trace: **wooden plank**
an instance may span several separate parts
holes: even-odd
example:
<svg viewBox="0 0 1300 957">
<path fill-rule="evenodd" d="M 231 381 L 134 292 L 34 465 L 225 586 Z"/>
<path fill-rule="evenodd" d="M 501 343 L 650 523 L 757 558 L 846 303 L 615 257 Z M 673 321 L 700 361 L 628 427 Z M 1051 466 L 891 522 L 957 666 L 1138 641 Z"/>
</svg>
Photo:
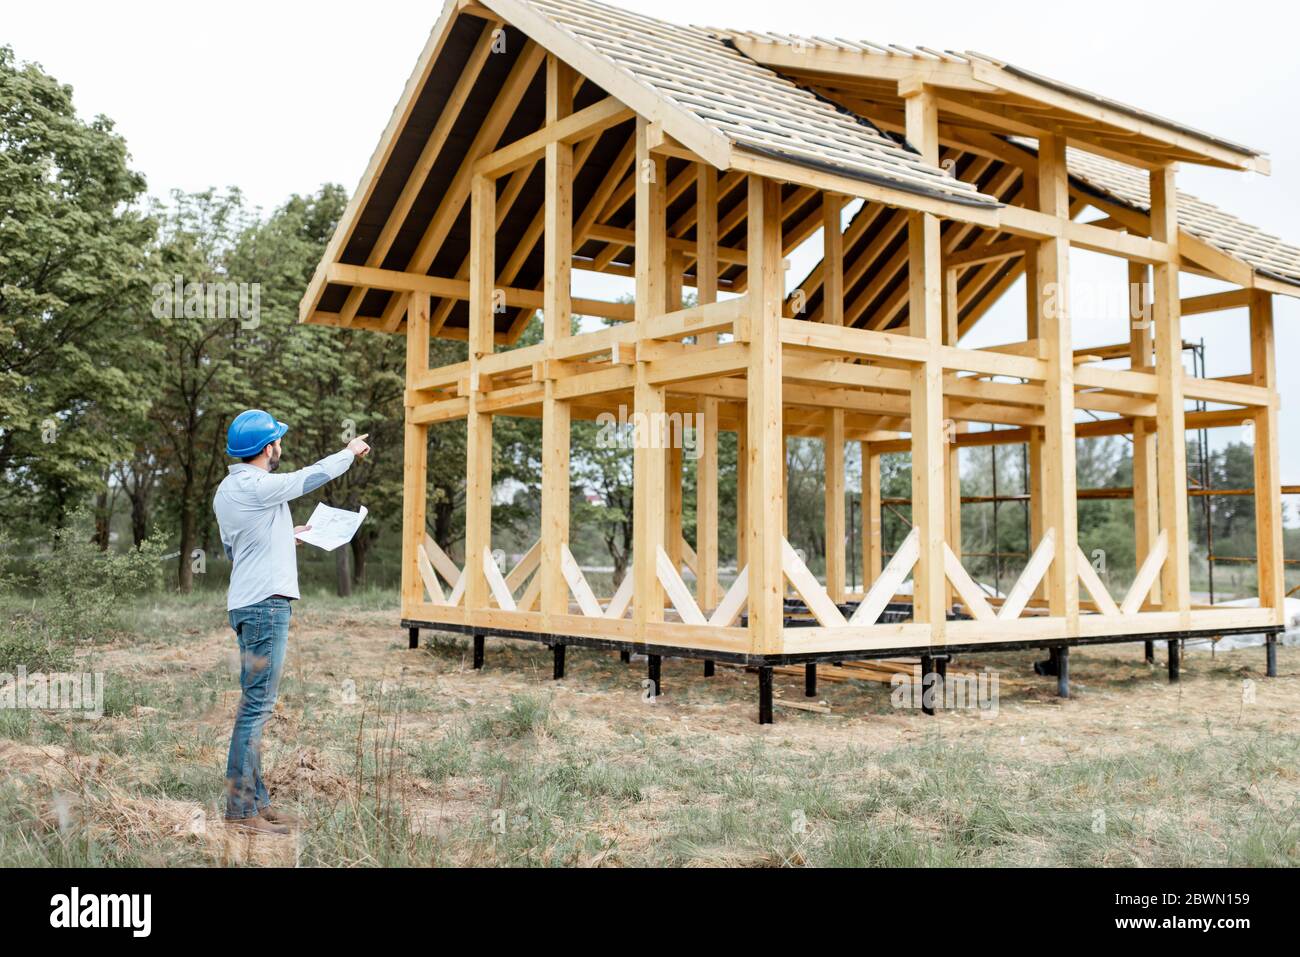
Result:
<svg viewBox="0 0 1300 957">
<path fill-rule="evenodd" d="M 824 438 L 824 464 L 825 472 L 824 513 L 826 590 L 831 600 L 838 603 L 846 599 L 846 512 L 845 409 L 832 409 L 827 414 L 827 426 Z"/>
<path fill-rule="evenodd" d="M 1068 308 L 1070 241 L 1060 236 L 1043 240 L 1037 252 L 1037 289 L 1040 300 L 1038 337 L 1045 348 L 1046 364 L 1043 447 L 1041 456 L 1044 524 L 1053 531 L 1055 559 L 1046 571 L 1045 588 L 1052 616 L 1066 618 L 1072 629 L 1078 620 L 1078 572 L 1076 568 L 1078 532 L 1075 496 L 1077 481 L 1075 441 L 1075 370 L 1071 319 Z M 1069 189 L 1065 141 L 1056 137 L 1045 137 L 1039 143 L 1039 205 L 1042 212 L 1062 223 L 1069 221 Z"/>
<path fill-rule="evenodd" d="M 944 415 L 943 368 L 938 352 L 944 347 L 942 245 L 939 218 L 918 212 L 908 213 L 908 309 L 911 335 L 925 346 L 924 361 L 911 369 L 910 424 L 912 459 L 912 523 L 918 535 L 918 558 L 914 572 L 914 621 L 930 625 L 931 644 L 943 644 L 947 618 L 945 552 L 947 450 L 944 442 L 949 425 Z M 931 165 L 938 165 L 939 153 L 936 101 L 933 90 L 920 86 L 904 91 L 907 139 Z"/>
<path fill-rule="evenodd" d="M 337 261 L 351 239 L 360 215 L 367 205 L 417 102 L 459 15 L 459 10 L 447 4 L 443 9 L 422 50 L 413 71 L 406 81 L 400 98 L 390 117 L 377 146 L 328 243 L 322 258 L 322 263 Z M 318 267 L 299 306 L 299 322 L 305 322 L 316 310 L 327 283 L 324 272 Z"/>
<path fill-rule="evenodd" d="M 750 307 L 750 348 L 747 384 L 747 561 L 749 572 L 748 620 L 751 648 L 754 653 L 780 653 L 784 628 L 782 552 L 785 505 L 783 474 L 785 440 L 782 425 L 782 305 L 784 298 L 781 235 L 781 196 L 779 183 L 753 174 L 748 180 L 748 286 Z"/>
<path fill-rule="evenodd" d="M 468 576 L 463 571 L 458 577 L 448 597 L 447 604 L 450 606 L 459 606 L 464 600 Z M 534 585 L 540 580 L 534 577 L 533 583 Z"/>
<path fill-rule="evenodd" d="M 556 24 L 545 12 L 519 0 L 487 0 L 486 5 L 500 16 L 554 53 L 608 93 L 635 110 L 641 119 L 658 124 L 659 129 L 717 167 L 724 169 L 730 167 L 731 143 L 723 134 L 637 79 L 632 73 L 609 58 L 599 55 L 590 44 Z"/>
<path fill-rule="evenodd" d="M 479 390 L 478 362 L 493 350 L 495 318 L 494 310 L 496 182 L 483 177 L 475 177 L 471 189 L 471 236 L 470 301 L 468 357 L 471 389 L 466 420 L 467 468 L 465 501 L 466 559 L 464 572 L 466 609 L 471 612 L 487 606 L 489 583 L 476 556 L 490 556 L 491 544 L 492 474 L 492 417 L 479 409 L 484 397 Z"/>
<path fill-rule="evenodd" d="M 1272 293 L 1255 289 L 1250 300 L 1250 319 L 1253 383 L 1274 398 L 1268 405 L 1257 409 L 1254 415 L 1254 480 L 1258 590 L 1261 608 L 1274 608 L 1276 624 L 1285 624 L 1285 582 L 1283 509 L 1281 497 L 1280 434 L 1277 405 L 1276 350 Z"/>
<path fill-rule="evenodd" d="M 440 299 L 469 300 L 470 287 L 467 279 L 453 279 L 395 270 L 333 263 L 326 271 L 330 282 L 382 289 L 430 294 Z M 573 307 L 583 314 L 620 321 L 632 319 L 632 308 L 629 304 L 574 297 L 571 301 Z M 536 290 L 524 289 L 501 284 L 497 288 L 507 308 L 538 309 L 544 308 L 544 293 Z"/>
<path fill-rule="evenodd" d="M 656 569 L 658 578 L 673 606 L 685 623 L 694 625 L 707 624 L 706 620 L 666 551 L 661 546 L 657 553 Z"/>
<path fill-rule="evenodd" d="M 506 585 L 513 595 L 522 583 L 535 571 L 540 563 L 542 551 L 541 546 L 541 538 L 532 545 L 506 577 Z"/>
<path fill-rule="evenodd" d="M 566 544 L 561 551 L 561 564 L 563 577 L 577 602 L 582 613 L 588 617 L 598 618 L 603 616 L 603 611 L 580 567 Z"/>
<path fill-rule="evenodd" d="M 695 552 L 685 538 L 679 535 L 678 544 L 680 559 L 679 565 L 685 565 L 688 570 L 698 579 L 699 574 L 698 563 L 698 558 Z"/>
<path fill-rule="evenodd" d="M 835 326 L 844 326 L 845 293 L 844 270 L 844 235 L 842 231 L 842 214 L 844 197 L 833 193 L 824 193 L 823 198 L 823 223 L 824 245 L 823 257 L 824 273 L 823 294 L 824 304 L 822 321 Z"/>
<path fill-rule="evenodd" d="M 748 569 L 746 565 L 740 572 L 710 617 L 709 623 L 714 626 L 729 627 L 733 625 L 746 605 L 748 598 Z"/>
<path fill-rule="evenodd" d="M 863 442 L 860 447 L 863 466 L 862 491 L 863 574 L 864 594 L 869 585 L 879 578 L 883 569 L 882 510 L 881 455 L 875 451 L 870 443 Z"/>
<path fill-rule="evenodd" d="M 1159 508 L 1161 524 L 1169 550 L 1162 569 L 1161 593 L 1163 608 L 1177 612 L 1186 620 L 1190 612 L 1189 522 L 1187 500 L 1183 341 L 1181 327 L 1178 259 L 1175 255 L 1170 261 L 1154 265 L 1152 281 L 1155 365 L 1158 382 L 1157 409 L 1159 476 Z M 1177 202 L 1174 170 L 1172 166 L 1152 172 L 1150 178 L 1152 211 L 1151 220 L 1153 238 L 1174 244 L 1178 243 Z"/>
<path fill-rule="evenodd" d="M 1001 621 L 1013 621 L 1019 618 L 1053 562 L 1058 550 L 1055 529 L 1049 528 L 1044 534 L 1021 575 L 1003 603 L 998 616 Z"/>
<path fill-rule="evenodd" d="M 1132 615 L 1139 612 L 1162 570 L 1169 554 L 1169 536 L 1167 530 L 1162 529 L 1145 561 L 1139 569 L 1120 608 L 1122 615 Z"/>
<path fill-rule="evenodd" d="M 530 612 L 537 604 L 540 598 L 541 588 L 541 577 L 539 573 L 531 578 L 526 589 L 518 601 L 516 610 L 522 612 Z"/>
<path fill-rule="evenodd" d="M 510 612 L 516 609 L 516 603 L 495 560 L 490 551 L 485 549 L 482 554 L 482 569 L 492 595 L 499 607 Z"/>
<path fill-rule="evenodd" d="M 603 615 L 606 619 L 615 620 L 623 618 L 632 601 L 635 582 L 635 577 L 632 572 L 628 570 L 604 611 Z"/>
<path fill-rule="evenodd" d="M 438 546 L 431 536 L 425 533 L 423 539 L 424 548 L 433 566 L 448 584 L 454 588 L 461 580 L 463 576 L 462 570 L 456 566 L 442 548 Z"/>
<path fill-rule="evenodd" d="M 987 600 L 983 591 L 966 571 L 960 559 L 949 545 L 944 545 L 944 565 L 946 576 L 974 618 L 979 621 L 994 621 L 997 617 Z"/>
<path fill-rule="evenodd" d="M 404 271 L 419 274 L 427 272 L 460 213 L 473 188 L 472 160 L 494 148 L 543 59 L 544 50 L 535 43 L 529 43 L 519 54 L 490 112 L 478 130 L 466 153 L 467 161 L 460 166 L 444 194 Z"/>
<path fill-rule="evenodd" d="M 919 558 L 920 550 L 920 533 L 913 528 L 866 594 L 863 601 L 847 623 L 854 627 L 867 627 L 875 624 L 898 592 L 899 587 L 912 571 Z"/>
<path fill-rule="evenodd" d="M 637 362 L 634 404 L 642 426 L 634 440 L 634 527 L 633 572 L 635 576 L 634 613 L 638 636 L 644 636 L 646 626 L 663 621 L 663 591 L 657 571 L 658 554 L 664 544 L 664 517 L 666 509 L 665 458 L 660 428 L 666 408 L 666 391 L 649 380 L 649 362 Z M 638 336 L 643 339 L 651 319 L 664 313 L 667 287 L 666 207 L 665 184 L 667 176 L 666 160 L 650 151 L 648 120 L 638 117 L 635 174 L 636 246 L 636 321 Z"/>
<path fill-rule="evenodd" d="M 787 540 L 782 538 L 782 566 L 783 572 L 819 623 L 825 627 L 836 627 L 848 624 L 835 603 L 809 570 Z"/>
<path fill-rule="evenodd" d="M 573 74 L 553 53 L 547 57 L 546 127 L 557 134 L 542 146 L 545 158 L 543 347 L 550 358 L 557 343 L 572 336 L 571 267 L 573 252 L 573 148 L 556 128 L 572 114 Z M 569 402 L 557 399 L 555 380 L 545 381 L 542 411 L 541 475 L 541 540 L 542 544 L 540 609 L 545 623 L 551 614 L 567 614 L 573 581 L 565 561 L 570 535 L 570 470 L 571 414 Z M 574 592 L 581 606 L 584 597 Z"/>
<path fill-rule="evenodd" d="M 1080 548 L 1078 558 L 1078 572 L 1082 583 L 1103 615 L 1112 617 L 1120 615 L 1120 610 L 1085 553 Z"/>
<path fill-rule="evenodd" d="M 408 405 L 405 411 L 404 442 L 401 602 L 404 613 L 412 609 L 422 598 L 422 582 L 418 558 L 426 520 L 428 426 L 412 421 L 412 408 Z M 428 369 L 429 359 L 428 319 L 431 306 L 429 296 L 412 297 L 408 323 L 406 361 L 406 382 L 408 390 Z"/>
<path fill-rule="evenodd" d="M 494 17 L 483 27 L 472 51 L 441 111 L 402 190 L 389 213 L 365 261 L 365 266 L 380 267 L 387 256 L 416 199 L 425 186 L 427 179 L 481 72 L 483 66 L 492 51 L 499 26 Z M 346 325 L 352 321 L 364 297 L 365 288 L 353 287 L 338 313 Z"/>
<path fill-rule="evenodd" d="M 607 97 L 575 113 L 567 112 L 539 130 L 494 151 L 476 161 L 473 167 L 476 174 L 497 178 L 536 161 L 552 146 L 564 146 L 571 149 L 574 142 L 599 133 L 631 118 L 634 113 L 613 97 Z M 548 59 L 557 60 L 552 54 Z"/>
<path fill-rule="evenodd" d="M 445 604 L 446 599 L 425 551 L 421 548 L 417 550 L 417 558 L 419 573 L 430 600 L 437 604 Z"/>
<path fill-rule="evenodd" d="M 1250 307 L 1254 294 L 1251 289 L 1243 288 L 1181 299 L 1180 314 L 1184 316 L 1192 316 Z"/>
<path fill-rule="evenodd" d="M 750 308 L 747 296 L 739 296 L 719 302 L 704 303 L 671 312 L 658 317 L 650 322 L 650 338 L 671 340 L 720 332 L 733 333 L 740 329 L 740 339 L 744 339 L 745 319 Z"/>
</svg>

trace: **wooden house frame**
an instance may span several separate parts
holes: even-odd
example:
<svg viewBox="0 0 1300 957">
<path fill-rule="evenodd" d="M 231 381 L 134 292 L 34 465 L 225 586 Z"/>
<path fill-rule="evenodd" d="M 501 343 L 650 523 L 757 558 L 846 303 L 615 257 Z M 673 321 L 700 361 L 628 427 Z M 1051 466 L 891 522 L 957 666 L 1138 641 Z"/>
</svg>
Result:
<svg viewBox="0 0 1300 957">
<path fill-rule="evenodd" d="M 921 654 L 928 660 L 995 648 L 1048 647 L 1064 665 L 1072 645 L 1168 639 L 1176 678 L 1178 638 L 1246 632 L 1276 635 L 1283 622 L 1282 514 L 1272 296 L 1300 296 L 1300 252 L 1175 189 L 1176 163 L 1268 172 L 1263 154 L 979 55 L 676 26 L 584 0 L 452 0 L 447 4 L 301 305 L 303 321 L 407 336 L 402 625 L 472 634 L 479 666 L 486 635 L 537 640 L 554 647 L 558 677 L 568 644 L 648 654 L 655 684 L 663 655 L 748 664 L 759 671 L 760 721 L 770 721 L 773 666 Z M 1190 597 L 1185 430 L 1254 423 L 1260 609 L 1200 607 Z M 598 600 L 570 552 L 570 423 L 624 408 L 637 418 L 633 568 L 612 596 Z M 1029 444 L 1033 556 L 1006 598 L 990 598 L 963 569 L 956 450 L 986 444 Z M 1124 600 L 1113 599 L 1078 546 L 1075 438 L 1132 435 L 1138 577 Z M 789 434 L 826 439 L 827 542 L 844 541 L 845 443 L 862 443 L 865 593 L 849 594 L 842 548 L 830 548 L 821 583 L 785 540 L 784 448 Z M 503 415 L 542 419 L 541 539 L 512 570 L 492 559 L 492 420 Z M 1122 258 L 1152 317 L 1110 350 L 1075 351 L 1066 301 L 1071 246 Z M 464 567 L 426 533 L 428 428 L 453 419 L 467 420 Z M 1248 307 L 1253 365 L 1246 377 L 1193 379 L 1182 366 L 1181 316 Z M 718 582 L 718 432 L 739 435 L 739 578 L 725 591 Z M 880 546 L 880 456 L 911 453 L 913 531 L 886 563 Z M 964 349 L 958 341 L 1021 275 L 1028 276 L 1024 342 L 994 349 Z M 696 542 L 681 535 L 681 455 L 659 428 L 675 412 L 701 415 Z M 635 277 L 635 304 L 575 299 L 574 268 Z M 784 257 L 822 229 L 823 262 L 787 297 Z M 466 339 L 466 361 L 430 369 L 430 337 Z M 1229 293 L 1181 299 L 1180 271 L 1232 283 Z M 508 350 L 536 310 L 545 319 L 542 343 Z M 572 333 L 574 314 L 613 320 L 599 331 Z M 698 304 L 683 309 L 682 286 L 696 289 Z M 1212 402 L 1212 411 L 1186 412 L 1189 400 Z M 846 204 L 863 202 L 845 227 Z M 1077 423 L 1080 408 L 1103 418 Z"/>
</svg>

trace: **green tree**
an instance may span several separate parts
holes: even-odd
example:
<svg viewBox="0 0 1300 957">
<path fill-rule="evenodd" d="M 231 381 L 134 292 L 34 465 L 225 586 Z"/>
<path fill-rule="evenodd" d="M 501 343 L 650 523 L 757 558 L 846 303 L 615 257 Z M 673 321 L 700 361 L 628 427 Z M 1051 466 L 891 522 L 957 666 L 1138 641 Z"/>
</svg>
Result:
<svg viewBox="0 0 1300 957">
<path fill-rule="evenodd" d="M 179 537 L 178 588 L 187 593 L 194 583 L 191 556 L 200 541 L 209 552 L 214 548 L 210 500 L 225 471 L 226 426 L 253 390 L 252 386 L 271 365 L 272 357 L 259 330 L 260 320 L 250 289 L 242 305 L 253 308 L 232 308 L 225 291 L 231 281 L 227 261 L 239 236 L 254 222 L 237 189 L 222 193 L 210 190 L 194 194 L 174 193 L 172 206 L 160 212 L 163 221 L 158 252 L 152 311 L 161 354 L 155 365 L 158 394 L 149 413 L 153 456 L 164 463 L 163 503 L 168 512 L 169 530 Z"/>
<path fill-rule="evenodd" d="M 128 167 L 126 145 L 105 116 L 85 122 L 76 115 L 71 91 L 34 64 L 19 64 L 10 47 L 0 47 L 0 508 L 8 526 L 32 531 L 59 522 L 90 493 L 104 490 L 107 471 L 128 445 L 117 424 L 148 407 L 148 381 L 136 359 L 152 347 L 147 335 L 149 245 L 156 226 L 138 204 L 146 186 L 143 177 Z"/>
</svg>

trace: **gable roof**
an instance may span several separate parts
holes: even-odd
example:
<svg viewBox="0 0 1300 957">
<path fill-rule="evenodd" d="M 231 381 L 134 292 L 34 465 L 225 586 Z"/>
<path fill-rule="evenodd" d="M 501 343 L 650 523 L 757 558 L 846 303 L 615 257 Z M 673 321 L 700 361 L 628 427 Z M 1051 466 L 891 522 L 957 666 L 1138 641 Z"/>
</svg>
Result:
<svg viewBox="0 0 1300 957">
<path fill-rule="evenodd" d="M 578 78 L 573 107 L 579 111 L 611 98 L 660 129 L 667 146 L 669 221 L 689 263 L 694 236 L 693 157 L 719 168 L 721 236 L 720 290 L 743 289 L 745 173 L 759 173 L 782 183 L 783 225 L 794 243 L 820 223 L 820 190 L 832 190 L 865 199 L 873 212 L 861 222 L 861 251 L 870 257 L 855 292 L 865 321 L 906 322 L 905 265 L 896 226 L 906 208 L 938 212 L 945 220 L 946 250 L 961 251 L 997 239 L 1001 204 L 1024 201 L 1015 156 L 992 162 L 959 148 L 943 151 L 944 171 L 928 164 L 904 141 L 898 116 L 832 90 L 794 69 L 782 70 L 746 53 L 738 33 L 676 26 L 589 0 L 448 0 L 300 306 L 302 321 L 400 332 L 411 275 L 430 277 L 434 336 L 465 337 L 468 324 L 469 174 L 476 159 L 539 130 L 545 121 L 545 53 L 568 63 Z M 621 116 L 574 146 L 575 258 L 600 271 L 629 276 L 634 272 L 632 158 L 635 121 Z M 545 265 L 540 237 L 546 187 L 540 163 L 515 169 L 500 180 L 495 256 L 511 309 L 497 316 L 497 337 L 512 342 L 539 303 Z M 1218 263 L 1277 279 L 1279 292 L 1300 288 L 1300 251 L 1206 204 L 1185 195 L 1180 213 L 1184 232 L 1224 254 Z M 870 53 L 872 71 L 911 70 L 923 59 L 925 77 L 942 75 L 954 97 L 985 95 L 993 71 L 1014 70 L 990 59 L 911 48 L 855 46 Z M 1145 173 L 1078 150 L 1070 150 L 1075 188 L 1139 213 L 1147 205 Z M 1014 277 L 1014 261 L 970 271 L 965 278 L 963 317 L 973 322 Z M 1009 130 L 985 125 L 1012 153 L 1033 148 L 1012 138 Z M 1185 148 L 1136 134 L 1142 150 Z M 897 97 L 899 82 L 867 81 Z M 1203 139 L 1204 149 L 1246 149 Z M 1177 136 L 1205 136 L 1180 127 Z"/>
</svg>

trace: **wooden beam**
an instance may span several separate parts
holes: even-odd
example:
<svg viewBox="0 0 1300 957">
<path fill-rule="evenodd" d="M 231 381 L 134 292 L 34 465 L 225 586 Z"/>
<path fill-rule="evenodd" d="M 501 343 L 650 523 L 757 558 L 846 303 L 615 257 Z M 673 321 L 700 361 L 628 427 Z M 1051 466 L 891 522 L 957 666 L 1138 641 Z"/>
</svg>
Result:
<svg viewBox="0 0 1300 957">
<path fill-rule="evenodd" d="M 427 483 L 428 426 L 412 422 L 412 408 L 407 404 L 404 432 L 403 507 L 401 598 L 403 616 L 409 614 L 423 599 L 419 558 L 425 534 Z M 429 362 L 428 326 L 430 310 L 430 298 L 426 295 L 412 297 L 407 327 L 406 380 L 409 395 L 413 383 L 428 370 Z"/>
<path fill-rule="evenodd" d="M 1179 614 L 1181 621 L 1189 621 L 1191 612 L 1187 491 L 1183 349 L 1181 326 L 1178 258 L 1176 253 L 1154 267 L 1152 282 L 1155 366 L 1158 381 L 1157 410 L 1159 473 L 1159 507 L 1162 532 L 1168 537 L 1169 553 L 1161 572 L 1161 595 L 1166 608 Z M 1167 166 L 1150 174 L 1152 236 L 1157 241 L 1176 246 L 1178 240 L 1177 199 L 1174 167 Z"/>
<path fill-rule="evenodd" d="M 544 58 L 544 49 L 530 41 L 520 53 L 497 98 L 466 152 L 466 161 L 459 167 L 423 233 L 404 271 L 419 274 L 426 273 L 456 221 L 472 188 L 473 171 L 472 162 L 495 147 Z"/>
<path fill-rule="evenodd" d="M 948 425 L 944 417 L 942 348 L 944 343 L 942 243 L 939 218 L 922 212 L 908 213 L 908 251 L 909 317 L 911 335 L 923 348 L 923 360 L 911 369 L 912 523 L 918 534 L 919 553 L 914 573 L 914 621 L 929 625 L 931 645 L 944 645 L 947 615 L 945 562 L 946 484 L 947 452 L 944 439 Z M 906 91 L 907 140 L 932 166 L 938 163 L 939 151 L 936 102 L 933 91 L 923 87 Z"/>
<path fill-rule="evenodd" d="M 1256 289 L 1250 300 L 1252 364 L 1252 380 L 1255 385 L 1270 392 L 1275 400 L 1256 411 L 1254 417 L 1254 469 L 1256 540 L 1260 608 L 1274 608 L 1277 624 L 1285 624 L 1285 580 L 1283 516 L 1281 496 L 1280 437 L 1276 396 L 1277 387 L 1274 318 L 1272 294 Z"/>
<path fill-rule="evenodd" d="M 869 442 L 862 442 L 861 449 L 863 474 L 862 483 L 863 582 L 865 590 L 880 577 L 883 567 L 881 457 Z"/>
<path fill-rule="evenodd" d="M 470 305 L 468 353 L 470 390 L 467 414 L 467 469 L 465 502 L 466 552 L 463 573 L 465 581 L 465 608 L 470 613 L 488 607 L 489 585 L 484 560 L 490 561 L 492 490 L 492 416 L 479 408 L 484 398 L 479 389 L 478 365 L 482 358 L 493 351 L 495 319 L 494 283 L 495 275 L 495 230 L 496 182 L 485 177 L 474 177 L 471 184 L 471 230 Z"/>
<path fill-rule="evenodd" d="M 748 281 L 751 345 L 747 384 L 748 538 L 749 630 L 752 653 L 779 653 L 784 643 L 782 546 L 785 511 L 783 472 L 785 438 L 782 429 L 781 308 L 784 297 L 781 237 L 781 195 L 779 182 L 751 174 L 748 186 Z"/>
<path fill-rule="evenodd" d="M 499 24 L 494 18 L 485 24 L 465 65 L 441 110 L 438 119 L 387 218 L 366 259 L 365 266 L 381 267 L 419 194 L 423 189 L 428 177 L 480 74 L 483 66 L 492 51 Z M 339 312 L 345 323 L 351 322 L 364 297 L 364 288 L 352 288 Z"/>
<path fill-rule="evenodd" d="M 700 606 L 709 611 L 716 609 L 720 600 L 718 575 L 719 555 L 718 525 L 719 521 L 718 458 L 719 400 L 713 396 L 700 399 L 699 409 L 702 428 L 698 436 L 699 454 L 697 459 L 696 548 L 698 562 L 697 589 Z M 696 257 L 697 301 L 703 308 L 717 301 L 718 261 L 718 187 L 717 170 L 707 163 L 699 163 L 696 174 Z M 696 340 L 699 345 L 707 347 L 717 344 L 717 333 L 702 333 Z"/>
<path fill-rule="evenodd" d="M 1070 241 L 1063 229 L 1060 234 L 1044 240 L 1036 253 L 1039 335 L 1045 351 L 1047 367 L 1044 439 L 1041 454 L 1043 523 L 1055 533 L 1055 556 L 1044 580 L 1051 616 L 1066 619 L 1069 633 L 1076 631 L 1079 613 L 1075 436 L 1075 368 L 1068 294 Z M 1039 205 L 1041 214 L 1063 224 L 1070 216 L 1068 173 L 1065 140 L 1045 136 L 1039 143 Z"/>
<path fill-rule="evenodd" d="M 468 301 L 470 293 L 470 284 L 468 279 L 450 279 L 407 272 L 334 263 L 328 270 L 331 281 L 383 289 L 432 295 L 438 298 Z M 575 310 L 582 314 L 626 322 L 632 318 L 633 311 L 630 304 L 587 299 L 573 299 L 572 303 Z M 544 309 L 544 292 L 508 286 L 498 286 L 503 304 L 508 308 Z"/>
<path fill-rule="evenodd" d="M 664 595 L 658 572 L 658 556 L 664 545 L 664 516 L 666 511 L 665 466 L 662 427 L 666 406 L 666 391 L 649 380 L 649 362 L 637 362 L 634 404 L 640 430 L 634 441 L 634 618 L 639 639 L 644 637 L 647 627 L 664 620 Z M 648 120 L 638 117 L 636 137 L 635 194 L 636 216 L 636 323 L 639 338 L 644 338 L 651 320 L 665 312 L 667 279 L 666 160 L 650 151 Z"/>
<path fill-rule="evenodd" d="M 1133 444 L 1133 500 L 1136 565 L 1140 568 L 1152 551 L 1160 529 L 1158 498 L 1159 477 L 1157 453 L 1157 431 L 1154 423 L 1147 419 L 1136 419 L 1134 423 Z M 1150 289 L 1150 269 L 1146 264 L 1129 263 L 1130 302 L 1134 315 L 1130 317 L 1131 336 L 1130 363 L 1134 370 L 1154 369 L 1154 332 L 1151 320 Z M 1160 590 L 1157 582 L 1152 597 L 1153 603 L 1160 604 Z"/>
<path fill-rule="evenodd" d="M 845 409 L 833 409 L 826 413 L 827 423 L 824 439 L 825 490 L 824 513 L 826 590 L 832 601 L 840 603 L 845 600 L 847 592 L 846 571 L 845 464 Z"/>
<path fill-rule="evenodd" d="M 556 380 L 547 378 L 543 403 L 541 457 L 541 539 L 542 545 L 540 606 L 544 626 L 550 628 L 551 616 L 568 614 L 570 583 L 564 571 L 570 532 L 570 404 L 556 397 Z M 555 343 L 572 335 L 571 270 L 573 251 L 573 146 L 560 135 L 545 143 L 544 252 L 544 344 L 548 357 L 553 359 Z M 571 118 L 573 77 L 571 69 L 553 55 L 547 55 L 546 127 L 554 131 Z"/>
<path fill-rule="evenodd" d="M 598 134 L 631 118 L 633 113 L 613 97 L 607 97 L 582 110 L 548 122 L 543 128 L 489 154 L 475 161 L 474 168 L 476 174 L 497 178 L 523 166 L 529 165 L 544 155 L 548 146 L 559 144 L 571 147 L 576 141 Z"/>
</svg>

